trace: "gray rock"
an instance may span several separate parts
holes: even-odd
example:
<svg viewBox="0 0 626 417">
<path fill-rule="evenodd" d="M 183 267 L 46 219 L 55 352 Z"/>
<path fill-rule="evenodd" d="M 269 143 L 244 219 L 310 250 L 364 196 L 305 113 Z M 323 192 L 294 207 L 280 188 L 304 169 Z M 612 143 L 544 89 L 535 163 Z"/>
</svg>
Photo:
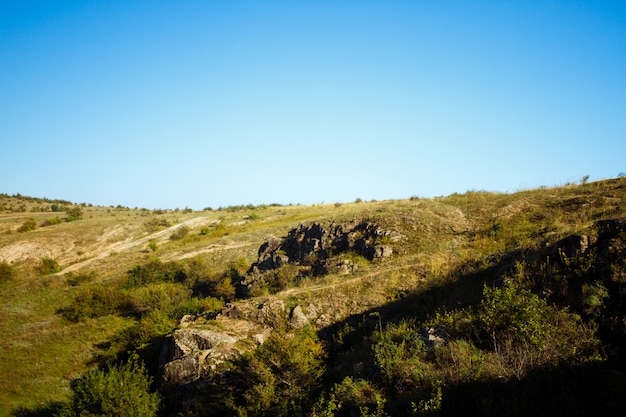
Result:
<svg viewBox="0 0 626 417">
<path fill-rule="evenodd" d="M 373 258 L 376 259 L 382 259 L 386 258 L 391 257 L 393 253 L 393 248 L 392 250 L 391 246 L 385 245 L 377 245 L 375 246 L 374 247 L 373 254 Z"/>
<path fill-rule="evenodd" d="M 434 325 L 436 326 L 427 327 L 423 328 L 418 331 L 418 334 L 428 349 L 433 349 L 440 346 L 444 345 L 448 343 L 450 338 L 446 326 L 442 325 Z"/>
<path fill-rule="evenodd" d="M 289 323 L 290 326 L 295 329 L 301 329 L 305 327 L 309 322 L 308 318 L 305 315 L 301 306 L 297 304 L 291 312 Z"/>
</svg>

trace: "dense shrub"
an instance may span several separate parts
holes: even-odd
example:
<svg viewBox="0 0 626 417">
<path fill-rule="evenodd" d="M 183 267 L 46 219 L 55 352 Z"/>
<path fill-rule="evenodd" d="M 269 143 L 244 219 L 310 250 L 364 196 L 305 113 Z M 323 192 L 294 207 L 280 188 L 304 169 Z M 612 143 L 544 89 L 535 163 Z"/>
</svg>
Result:
<svg viewBox="0 0 626 417">
<path fill-rule="evenodd" d="M 310 410 L 316 397 L 317 392 L 321 385 L 321 378 L 324 372 L 324 361 L 325 353 L 314 332 L 306 328 L 301 333 L 293 335 L 273 333 L 271 337 L 259 348 L 255 352 L 245 368 L 247 388 L 243 394 L 244 405 L 234 407 L 239 415 L 258 416 L 293 416 L 304 415 L 305 410 Z"/>
<path fill-rule="evenodd" d="M 80 291 L 69 305 L 60 312 L 67 319 L 74 322 L 79 322 L 84 321 L 90 318 L 100 317 L 116 313 L 132 311 L 133 306 L 130 297 L 126 292 L 116 288 L 101 286 L 94 286 Z"/>
<path fill-rule="evenodd" d="M 42 258 L 39 264 L 35 267 L 35 271 L 40 275 L 47 275 L 55 273 L 61 271 L 58 263 L 55 259 L 49 258 Z"/>
<path fill-rule="evenodd" d="M 80 272 L 70 272 L 64 275 L 68 285 L 73 287 L 81 285 L 81 284 L 93 281 L 97 277 L 97 273 L 94 271 L 85 272 L 84 270 Z"/>
<path fill-rule="evenodd" d="M 132 288 L 158 282 L 181 282 L 185 280 L 187 276 L 180 264 L 176 262 L 172 262 L 164 263 L 157 259 L 155 259 L 143 265 L 137 265 L 127 272 L 128 278 L 127 284 L 128 288 Z"/>
<path fill-rule="evenodd" d="M 545 343 L 546 338 L 550 336 L 555 330 L 550 320 L 551 310 L 544 299 L 541 299 L 527 290 L 519 289 L 512 285 L 507 285 L 501 288 L 490 288 L 485 286 L 483 293 L 484 297 L 480 305 L 477 316 L 477 323 L 482 334 L 484 342 L 493 344 L 493 348 L 497 351 L 499 343 L 506 339 L 510 339 L 515 343 L 527 343 L 539 348 Z"/>
<path fill-rule="evenodd" d="M 151 380 L 142 364 L 135 357 L 127 362 L 117 366 L 113 366 L 106 370 L 95 370 L 88 372 L 72 384 L 72 394 L 70 402 L 59 412 L 59 417 L 95 417 L 99 416 L 114 417 L 156 417 L 160 402 L 159 394 L 150 392 Z"/>
<path fill-rule="evenodd" d="M 45 220 L 41 223 L 41 227 L 45 227 L 59 224 L 63 223 L 63 220 L 59 217 L 58 216 L 53 218 Z"/>
<path fill-rule="evenodd" d="M 37 226 L 36 220 L 32 218 L 28 218 L 17 230 L 17 231 L 22 233 L 34 230 Z"/>
<path fill-rule="evenodd" d="M 67 217 L 66 219 L 68 222 L 75 221 L 83 218 L 83 213 L 82 209 L 78 206 L 77 206 L 67 210 Z"/>
<path fill-rule="evenodd" d="M 172 226 L 172 223 L 166 219 L 159 219 L 155 218 L 151 220 L 144 223 L 145 228 L 149 232 L 155 232 Z"/>
<path fill-rule="evenodd" d="M 9 263 L 4 260 L 0 262 L 0 283 L 14 279 L 16 275 L 16 271 L 14 267 L 9 264 Z"/>
<path fill-rule="evenodd" d="M 184 226 L 182 226 L 177 228 L 170 236 L 170 240 L 178 240 L 182 239 L 188 235 L 190 231 L 190 227 L 182 225 Z"/>
<path fill-rule="evenodd" d="M 219 300 L 213 297 L 192 297 L 192 290 L 178 283 L 158 283 L 134 290 L 132 296 L 132 310 L 140 315 L 152 311 L 158 310 L 173 318 L 178 319 L 187 314 L 198 314 L 209 311 L 217 311 L 223 307 L 223 303 Z"/>
</svg>

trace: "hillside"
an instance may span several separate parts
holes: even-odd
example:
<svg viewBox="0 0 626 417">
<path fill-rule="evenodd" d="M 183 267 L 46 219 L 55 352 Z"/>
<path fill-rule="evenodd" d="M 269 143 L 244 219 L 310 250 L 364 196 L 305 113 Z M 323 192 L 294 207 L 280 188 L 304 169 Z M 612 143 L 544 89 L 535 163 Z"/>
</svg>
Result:
<svg viewBox="0 0 626 417">
<path fill-rule="evenodd" d="M 143 364 L 153 384 L 132 394 L 140 398 L 159 399 L 159 415 L 276 415 L 341 416 L 364 415 L 585 415 L 602 412 L 611 416 L 624 407 L 626 327 L 626 177 L 608 180 L 505 194 L 475 191 L 438 198 L 301 206 L 245 206 L 211 210 L 151 210 L 96 206 L 20 196 L 0 195 L 0 322 L 2 358 L 0 371 L 0 416 L 72 415 L 71 407 L 78 407 L 76 387 L 96 374 L 110 379 L 124 369 L 136 377 L 144 372 L 123 363 Z"/>
</svg>

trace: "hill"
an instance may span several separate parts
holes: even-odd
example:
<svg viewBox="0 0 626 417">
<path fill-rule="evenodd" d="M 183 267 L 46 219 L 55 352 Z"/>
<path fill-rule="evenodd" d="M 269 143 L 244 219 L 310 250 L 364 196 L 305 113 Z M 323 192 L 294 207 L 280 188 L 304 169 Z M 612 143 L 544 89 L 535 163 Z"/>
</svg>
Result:
<svg viewBox="0 0 626 417">
<path fill-rule="evenodd" d="M 121 366 L 130 360 L 143 364 L 153 383 L 146 396 L 158 391 L 161 415 L 456 415 L 461 412 L 485 415 L 586 415 L 600 410 L 611 415 L 624 406 L 621 394 L 626 388 L 624 361 L 626 177 L 595 182 L 503 194 L 475 191 L 438 198 L 305 206 L 244 206 L 213 210 L 152 210 L 94 206 L 20 196 L 0 195 L 0 326 L 3 357 L 0 368 L 0 416 L 31 416 L 70 412 L 80 394 L 76 387 L 97 373 L 105 380 L 125 369 L 136 377 L 143 372 Z"/>
</svg>

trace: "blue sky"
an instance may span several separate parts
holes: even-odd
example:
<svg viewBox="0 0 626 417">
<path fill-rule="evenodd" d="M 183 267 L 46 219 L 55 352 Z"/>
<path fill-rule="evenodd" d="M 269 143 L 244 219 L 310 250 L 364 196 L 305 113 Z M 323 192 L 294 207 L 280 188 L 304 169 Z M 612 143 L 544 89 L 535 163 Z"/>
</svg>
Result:
<svg viewBox="0 0 626 417">
<path fill-rule="evenodd" d="M 245 204 L 307 204 L 436 196 L 469 190 L 512 191 L 579 181 L 587 174 L 591 180 L 614 177 L 626 171 L 626 1 L 543 0 L 531 1 L 365 1 L 62 1 L 0 0 L 0 192 L 108 205 L 154 208 L 201 208 Z"/>
</svg>

